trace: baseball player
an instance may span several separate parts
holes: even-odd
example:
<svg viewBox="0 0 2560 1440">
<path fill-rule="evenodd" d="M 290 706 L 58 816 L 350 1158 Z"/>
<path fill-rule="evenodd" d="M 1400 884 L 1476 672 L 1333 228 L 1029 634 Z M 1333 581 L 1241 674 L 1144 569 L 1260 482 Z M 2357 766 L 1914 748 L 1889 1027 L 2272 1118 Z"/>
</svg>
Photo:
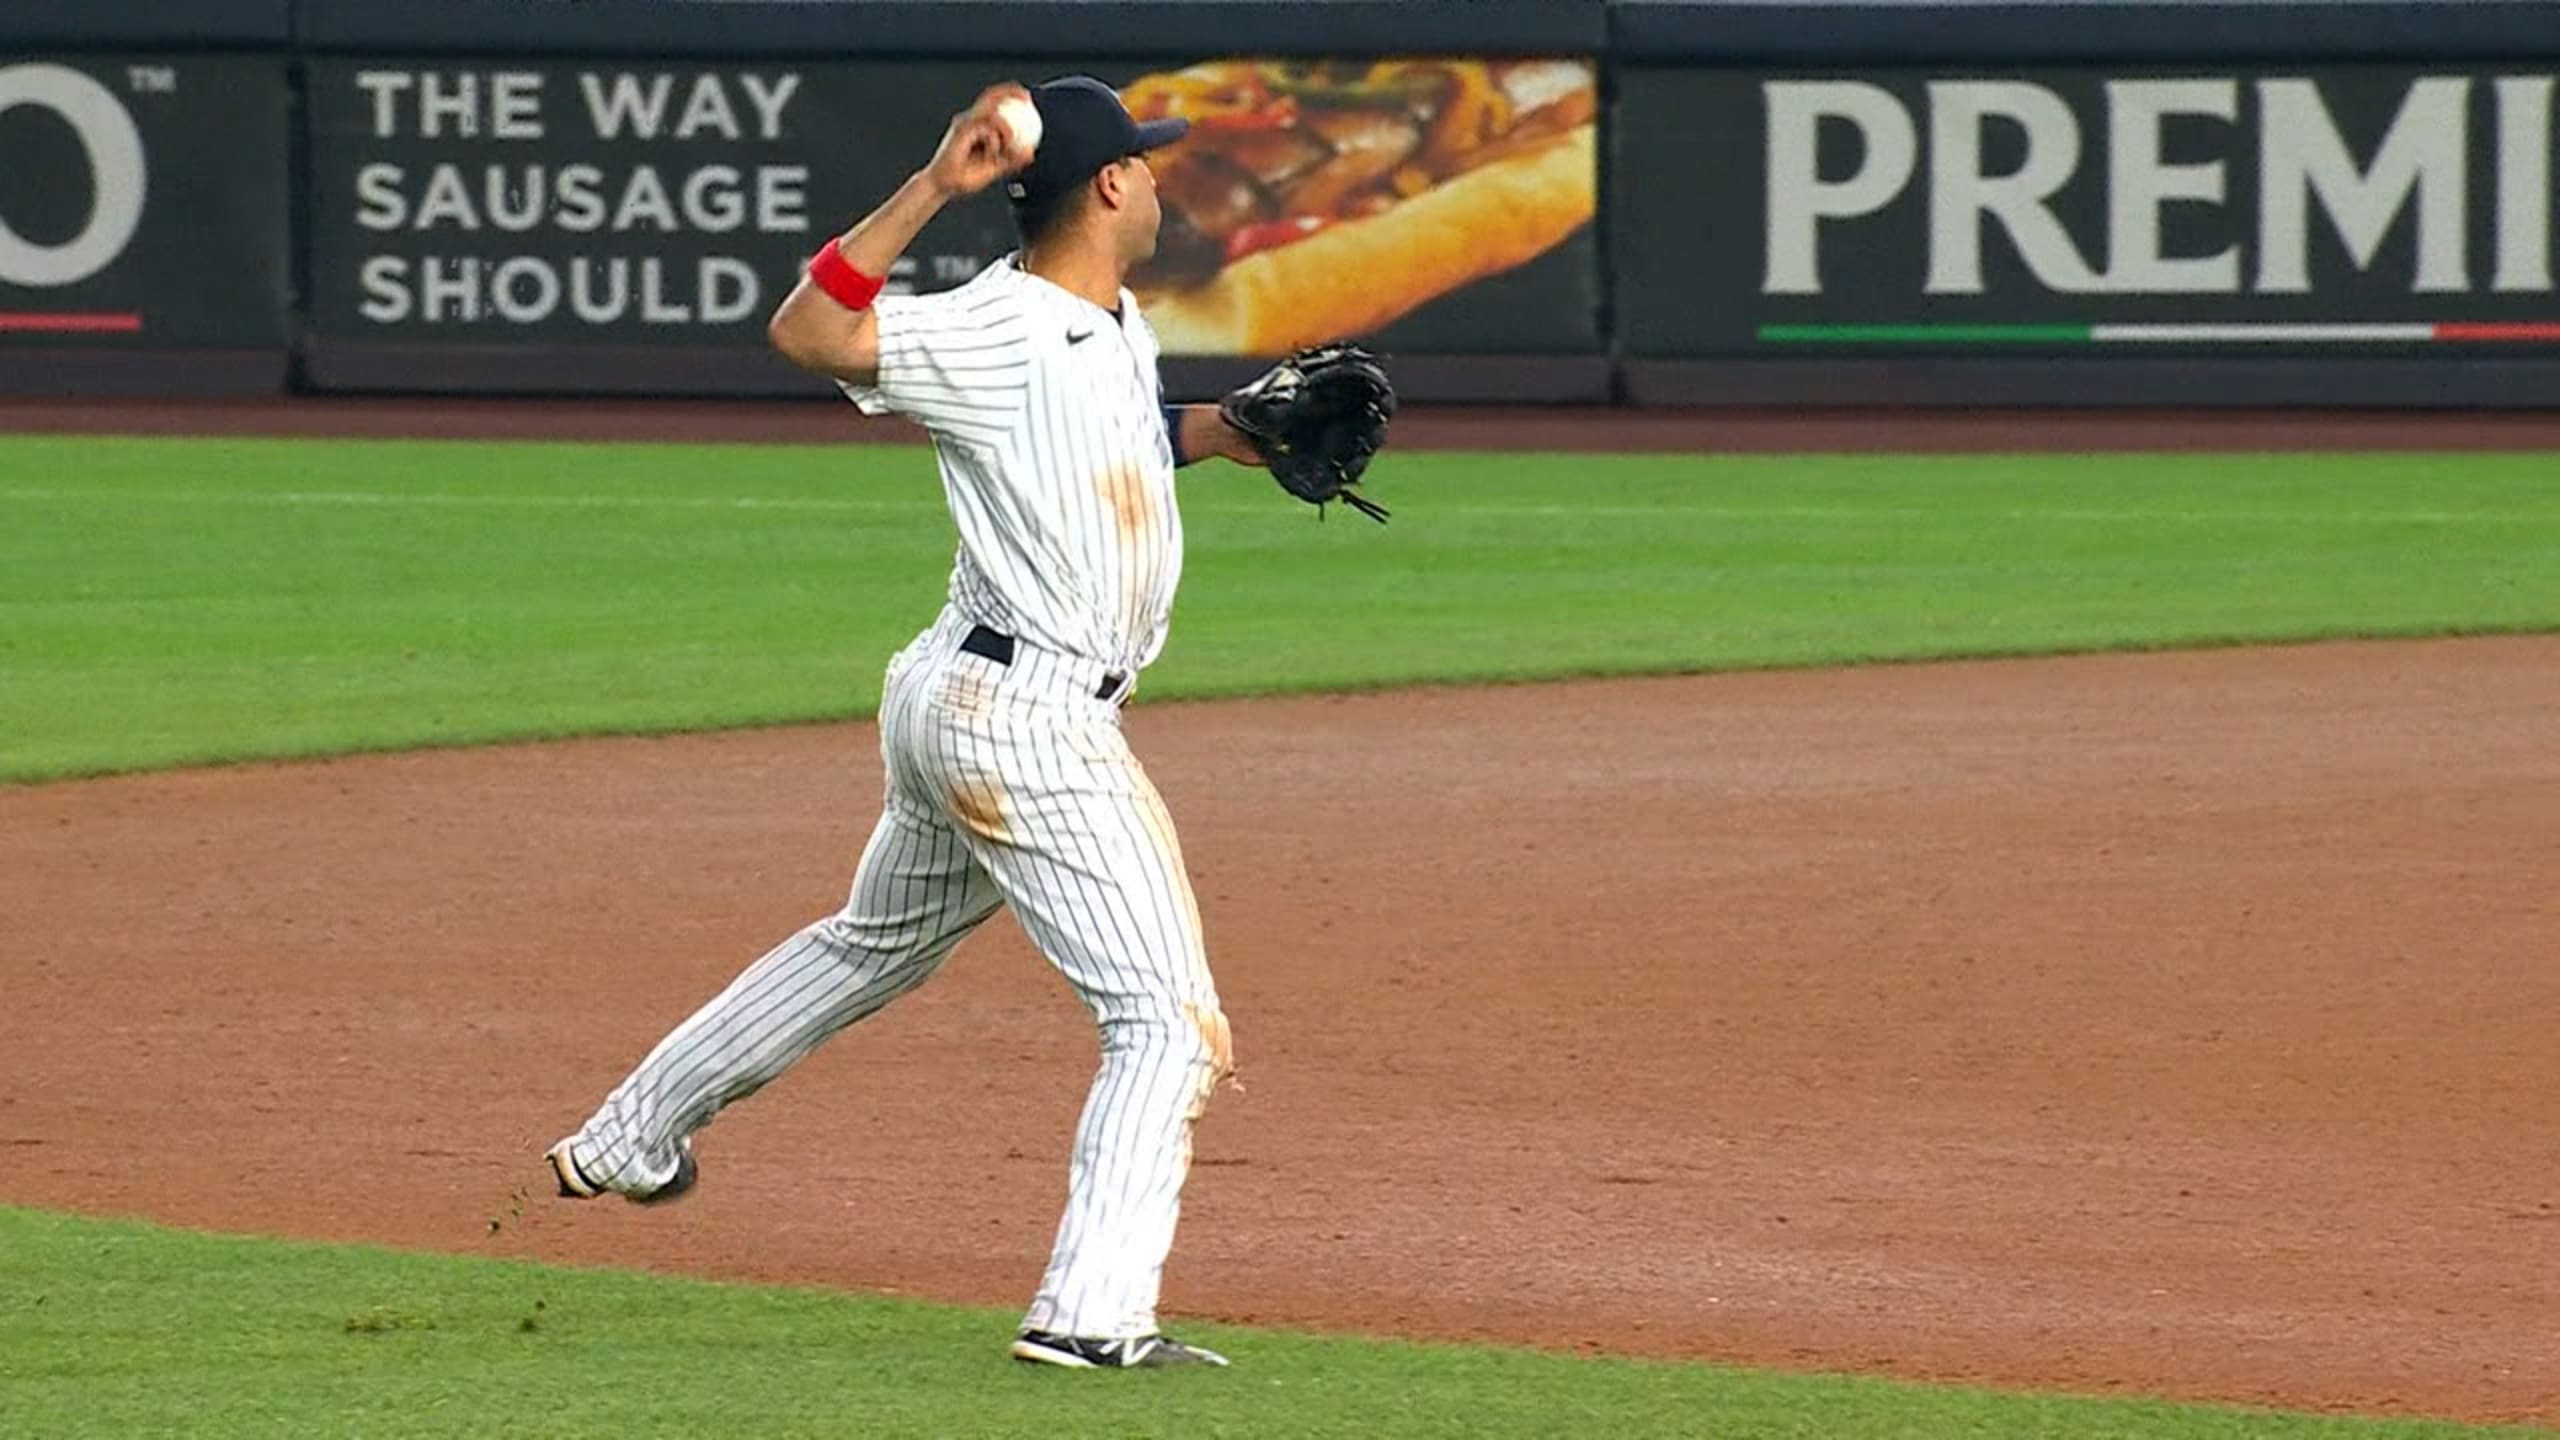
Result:
<svg viewBox="0 0 2560 1440">
<path fill-rule="evenodd" d="M 995 85 L 953 119 L 930 162 L 852 230 L 822 246 L 768 325 L 772 344 L 794 364 L 831 377 L 864 412 L 903 414 L 928 428 L 960 542 L 942 613 L 888 663 L 879 723 L 886 798 L 843 907 L 778 944 L 660 1042 L 581 1127 L 546 1152 L 561 1195 L 665 1202 L 696 1184 L 692 1135 L 838 1032 L 922 983 L 1002 903 L 1077 992 L 1099 1024 L 1102 1058 L 1073 1143 L 1069 1195 L 1050 1260 L 1010 1352 L 1020 1360 L 1078 1369 L 1227 1364 L 1214 1352 L 1160 1334 L 1155 1311 L 1198 1118 L 1235 1061 L 1192 890 L 1168 812 L 1121 732 L 1118 710 L 1163 644 L 1183 558 L 1175 469 L 1208 454 L 1268 466 L 1302 499 L 1346 498 L 1393 411 L 1392 387 L 1353 346 L 1297 356 L 1215 406 L 1163 406 L 1156 343 L 1123 280 L 1154 248 L 1160 215 L 1146 154 L 1185 133 L 1181 118 L 1139 124 L 1101 81 L 1072 76 L 1039 86 Z M 881 276 L 943 205 L 1005 179 L 1024 243 L 960 287 L 934 295 L 882 295 Z"/>
</svg>

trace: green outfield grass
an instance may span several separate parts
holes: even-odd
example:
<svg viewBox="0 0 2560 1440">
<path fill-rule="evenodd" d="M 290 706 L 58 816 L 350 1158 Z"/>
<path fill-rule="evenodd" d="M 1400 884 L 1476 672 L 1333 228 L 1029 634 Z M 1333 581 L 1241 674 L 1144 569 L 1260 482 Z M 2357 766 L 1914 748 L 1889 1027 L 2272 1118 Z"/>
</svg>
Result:
<svg viewBox="0 0 2560 1440">
<path fill-rule="evenodd" d="M 683 729 L 865 714 L 875 702 L 882 663 L 938 605 L 953 542 L 928 455 L 920 449 L 0 437 L 0 780 L 210 761 L 587 732 Z M 2547 457 L 1586 457 L 1389 454 L 1370 487 L 1399 513 L 1384 529 L 1341 510 L 1325 525 L 1257 474 L 1214 461 L 1185 473 L 1189 565 L 1171 645 L 1141 692 L 1149 699 L 1368 685 L 2264 640 L 2560 628 L 2560 494 Z"/>
<path fill-rule="evenodd" d="M 0 779 L 24 780 L 205 761 L 602 731 L 665 730 L 867 714 L 883 662 L 937 607 L 952 544 L 927 455 L 902 449 L 0 438 Z M 1145 688 L 1149 697 L 2261 640 L 2560 628 L 2560 496 L 2547 459 L 2524 457 L 1729 458 L 1389 455 L 1372 479 L 1398 518 L 1383 530 L 1344 512 L 1322 526 L 1257 474 L 1213 463 L 1185 475 L 1190 564 L 1171 648 Z M 2458 1426 L 2327 1419 L 1198 1327 L 1243 1362 L 1231 1372 L 1106 1378 L 1024 1372 L 1000 1358 L 1012 1313 L 243 1239 L 0 1209 L 0 1434 L 40 1436 L 1088 1435 L 1926 1437 L 2408 1437 L 2494 1434 Z"/>
<path fill-rule="evenodd" d="M 2527 1434 L 2437 1423 L 2318 1418 L 2130 1401 L 2011 1395 L 1838 1377 L 1784 1376 L 1705 1366 L 1185 1327 L 1238 1360 L 1229 1371 L 1103 1376 L 1028 1369 L 1002 1357 L 1015 1314 L 796 1290 L 759 1289 L 609 1272 L 188 1234 L 129 1224 L 0 1209 L 0 1430 L 37 1437 L 513 1436 L 870 1437 L 1452 1437 L 1801 1437 L 1805 1440 L 2130 1437 L 2146 1440 L 2385 1440 Z"/>
</svg>

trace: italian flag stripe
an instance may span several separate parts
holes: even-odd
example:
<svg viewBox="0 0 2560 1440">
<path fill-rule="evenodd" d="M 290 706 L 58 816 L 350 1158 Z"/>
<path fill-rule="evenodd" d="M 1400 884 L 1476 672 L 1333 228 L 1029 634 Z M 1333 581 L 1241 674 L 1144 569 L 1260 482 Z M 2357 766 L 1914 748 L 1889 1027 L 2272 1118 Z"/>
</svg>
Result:
<svg viewBox="0 0 2560 1440">
<path fill-rule="evenodd" d="M 2102 343 L 2220 343 L 2227 344 L 2280 343 L 2359 343 L 2426 342 L 2436 338 L 2433 324 L 2403 323 L 2100 324 L 2092 327 L 2092 338 Z"/>
<path fill-rule="evenodd" d="M 2092 325 L 1971 324 L 1915 325 L 1766 325 L 1758 328 L 1759 339 L 1772 342 L 1820 343 L 1926 342 L 1935 343 L 2084 343 L 2092 340 Z"/>
<path fill-rule="evenodd" d="M 2540 322 L 2536 323 L 2447 323 L 2434 326 L 2434 338 L 2440 340 L 2534 342 L 2560 342 L 2560 322 Z"/>
<path fill-rule="evenodd" d="M 2363 344 L 2386 343 L 2560 343 L 2560 321 L 2541 322 L 2316 322 L 2021 324 L 1897 324 L 1763 325 L 1755 332 L 1762 342 L 1805 344 L 1843 343 L 2016 344 Z"/>
</svg>

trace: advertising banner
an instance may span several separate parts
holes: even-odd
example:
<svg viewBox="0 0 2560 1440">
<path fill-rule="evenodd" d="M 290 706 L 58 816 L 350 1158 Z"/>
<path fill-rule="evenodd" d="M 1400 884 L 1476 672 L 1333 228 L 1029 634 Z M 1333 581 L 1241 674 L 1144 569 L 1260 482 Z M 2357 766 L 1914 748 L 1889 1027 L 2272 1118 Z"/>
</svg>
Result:
<svg viewBox="0 0 2560 1440">
<path fill-rule="evenodd" d="M 1611 188 L 1615 294 L 1625 353 L 1636 357 L 2073 351 L 2175 355 L 2419 355 L 2447 346 L 2516 356 L 2560 354 L 2560 297 L 2554 294 L 2554 63 L 2475 68 L 2363 67 L 1806 72 L 1727 69 L 1638 69 L 1621 76 Z"/>
<path fill-rule="evenodd" d="M 290 337 L 289 93 L 281 57 L 85 53 L 54 58 L 0 60 L 0 348 L 65 346 L 137 349 L 281 348 Z"/>
<path fill-rule="evenodd" d="M 928 159 L 950 116 L 990 82 L 1084 71 L 1119 87 L 1137 112 L 1192 116 L 1194 134 L 1154 159 L 1166 215 L 1158 255 L 1131 280 L 1169 355 L 1255 355 L 1352 334 L 1404 353 L 1481 354 L 1598 351 L 1596 68 L 1590 60 L 1333 62 L 1041 63 L 1034 73 L 996 62 L 634 64 L 318 58 L 308 64 L 310 325 L 327 341 L 600 348 L 761 346 L 763 323 L 817 245 L 867 212 Z M 1005 202 L 993 191 L 953 205 L 926 229 L 889 279 L 895 291 L 956 286 L 1019 243 Z"/>
</svg>

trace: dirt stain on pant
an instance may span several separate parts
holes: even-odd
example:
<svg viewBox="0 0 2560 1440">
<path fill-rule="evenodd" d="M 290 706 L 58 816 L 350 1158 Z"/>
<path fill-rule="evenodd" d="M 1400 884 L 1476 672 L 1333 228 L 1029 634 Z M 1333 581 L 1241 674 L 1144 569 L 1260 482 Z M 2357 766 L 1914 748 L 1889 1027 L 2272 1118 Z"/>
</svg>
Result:
<svg viewBox="0 0 2560 1440">
<path fill-rule="evenodd" d="M 1185 1001 L 1182 1011 L 1202 1039 L 1207 1049 L 1210 1061 L 1208 1074 L 1198 1090 L 1189 1117 L 1196 1121 L 1204 1111 L 1210 1095 L 1221 1081 L 1235 1081 L 1236 1072 L 1231 1027 L 1221 1008 Z M 1241 1089 L 1241 1083 L 1237 1082 L 1234 1088 Z"/>
<path fill-rule="evenodd" d="M 950 794 L 952 816 L 967 830 L 985 840 L 1001 843 L 1009 839 L 1006 827 L 1006 797 L 999 783 L 989 776 L 964 776 L 953 784 Z"/>
</svg>

